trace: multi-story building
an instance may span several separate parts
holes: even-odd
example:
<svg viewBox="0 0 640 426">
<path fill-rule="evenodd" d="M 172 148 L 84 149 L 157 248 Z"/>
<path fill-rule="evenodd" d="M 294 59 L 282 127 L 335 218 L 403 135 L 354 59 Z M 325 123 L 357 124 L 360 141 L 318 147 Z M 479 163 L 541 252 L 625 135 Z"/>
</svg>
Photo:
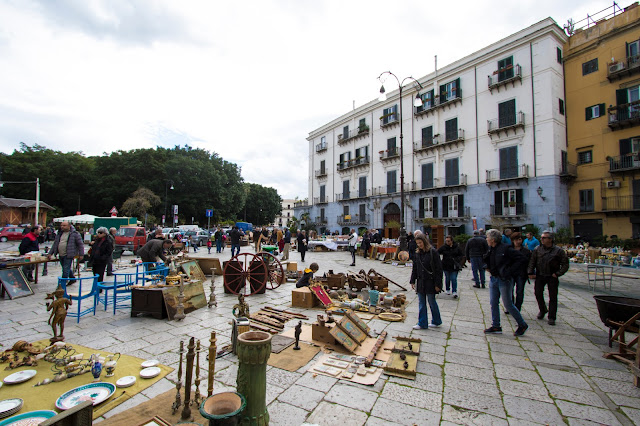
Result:
<svg viewBox="0 0 640 426">
<path fill-rule="evenodd" d="M 281 211 L 280 215 L 276 216 L 272 225 L 272 226 L 281 227 L 290 226 L 289 220 L 294 216 L 294 205 L 296 201 L 293 199 L 283 199 L 281 202 Z"/>
<path fill-rule="evenodd" d="M 306 212 L 319 231 L 363 227 L 385 229 L 385 235 L 390 235 L 389 221 L 400 221 L 400 142 L 404 143 L 405 219 L 408 230 L 421 229 L 427 217 L 445 225 L 451 234 L 471 231 L 471 219 L 475 217 L 479 227 L 496 226 L 520 227 L 531 223 L 546 228 L 550 220 L 560 226 L 568 224 L 567 187 L 559 177 L 566 148 L 562 48 L 568 37 L 550 17 L 529 27 L 419 79 L 420 85 L 406 84 L 399 99 L 399 90 L 392 91 L 385 102 L 374 101 L 360 107 L 311 132 L 309 136 L 309 196 L 307 205 L 303 202 L 297 204 L 297 217 Z M 394 88 L 395 79 L 388 79 L 385 84 L 387 92 Z M 422 107 L 413 107 L 415 96 L 421 97 Z M 402 140 L 400 133 L 400 120 L 404 131 Z M 400 101 L 403 113 L 400 118 Z"/>
<path fill-rule="evenodd" d="M 589 28 L 579 29 L 571 35 L 564 48 L 565 57 L 564 61 L 566 81 L 568 146 L 568 176 L 574 178 L 570 186 L 570 217 L 573 233 L 582 237 L 593 238 L 604 235 L 628 238 L 640 236 L 640 18 L 640 8 L 635 4 L 607 19 L 601 20 Z"/>
</svg>

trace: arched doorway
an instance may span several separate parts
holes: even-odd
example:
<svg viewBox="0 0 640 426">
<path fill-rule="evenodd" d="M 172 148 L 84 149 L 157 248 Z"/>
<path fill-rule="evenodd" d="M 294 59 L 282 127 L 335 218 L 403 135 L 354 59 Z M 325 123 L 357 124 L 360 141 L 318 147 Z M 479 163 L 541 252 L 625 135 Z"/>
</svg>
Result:
<svg viewBox="0 0 640 426">
<path fill-rule="evenodd" d="M 395 239 L 399 237 L 399 228 L 392 226 L 388 226 L 391 222 L 395 222 L 400 223 L 400 209 L 398 205 L 394 203 L 389 203 L 384 207 L 383 212 L 384 237 L 387 238 Z"/>
</svg>

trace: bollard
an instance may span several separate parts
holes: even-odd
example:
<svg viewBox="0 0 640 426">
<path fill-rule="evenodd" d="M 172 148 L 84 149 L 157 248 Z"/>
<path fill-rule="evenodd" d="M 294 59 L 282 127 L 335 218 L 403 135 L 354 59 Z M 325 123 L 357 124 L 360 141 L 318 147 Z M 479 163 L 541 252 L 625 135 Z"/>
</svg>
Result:
<svg viewBox="0 0 640 426">
<path fill-rule="evenodd" d="M 266 406 L 266 365 L 271 353 L 271 334 L 260 331 L 249 331 L 239 335 L 237 342 L 237 354 L 239 361 L 239 366 L 237 376 L 237 392 L 245 396 L 247 405 L 242 417 L 241 425 L 269 425 L 269 415 Z"/>
</svg>

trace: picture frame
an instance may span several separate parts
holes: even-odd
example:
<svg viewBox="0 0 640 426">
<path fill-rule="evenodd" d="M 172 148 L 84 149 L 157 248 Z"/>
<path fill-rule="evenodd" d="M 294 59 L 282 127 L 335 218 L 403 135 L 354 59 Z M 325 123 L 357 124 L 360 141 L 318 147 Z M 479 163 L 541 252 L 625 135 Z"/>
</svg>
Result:
<svg viewBox="0 0 640 426">
<path fill-rule="evenodd" d="M 11 299 L 33 295 L 34 293 L 22 271 L 21 268 L 9 268 L 0 270 L 0 281 L 2 284 L 2 294 L 7 293 Z"/>
<path fill-rule="evenodd" d="M 197 260 L 190 260 L 183 262 L 179 265 L 182 270 L 189 278 L 192 282 L 197 281 L 205 282 L 206 278 L 202 270 L 201 269 Z"/>
</svg>

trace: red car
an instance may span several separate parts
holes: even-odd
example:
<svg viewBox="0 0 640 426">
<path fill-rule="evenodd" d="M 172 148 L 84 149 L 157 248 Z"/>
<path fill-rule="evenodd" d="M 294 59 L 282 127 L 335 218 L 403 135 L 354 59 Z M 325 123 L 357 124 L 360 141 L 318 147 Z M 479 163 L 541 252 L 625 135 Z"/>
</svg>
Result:
<svg viewBox="0 0 640 426">
<path fill-rule="evenodd" d="M 0 242 L 15 241 L 19 241 L 23 239 L 23 234 L 24 228 L 18 227 L 4 227 L 0 232 Z"/>
</svg>

